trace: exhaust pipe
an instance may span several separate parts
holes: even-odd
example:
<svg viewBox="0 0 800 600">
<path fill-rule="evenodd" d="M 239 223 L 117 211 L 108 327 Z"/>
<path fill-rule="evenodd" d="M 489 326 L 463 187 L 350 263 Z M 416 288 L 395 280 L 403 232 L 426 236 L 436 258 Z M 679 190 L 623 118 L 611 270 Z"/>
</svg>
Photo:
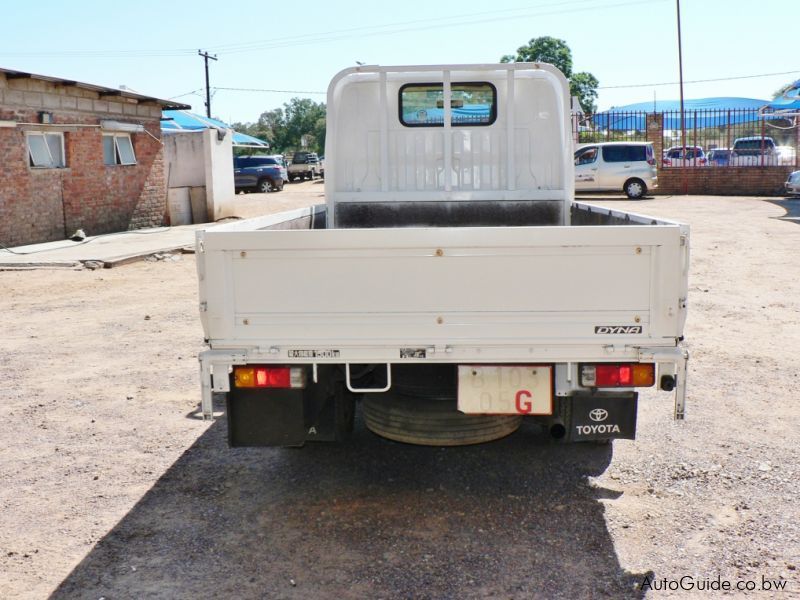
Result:
<svg viewBox="0 0 800 600">
<path fill-rule="evenodd" d="M 563 420 L 559 417 L 545 417 L 542 421 L 543 426 L 545 427 L 553 439 L 560 440 L 566 436 L 567 430 Z"/>
</svg>

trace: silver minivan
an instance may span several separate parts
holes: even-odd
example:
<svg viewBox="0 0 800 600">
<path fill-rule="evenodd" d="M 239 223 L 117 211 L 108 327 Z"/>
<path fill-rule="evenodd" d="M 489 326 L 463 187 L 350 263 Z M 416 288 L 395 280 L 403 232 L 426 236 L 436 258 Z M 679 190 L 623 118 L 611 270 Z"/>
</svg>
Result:
<svg viewBox="0 0 800 600">
<path fill-rule="evenodd" d="M 608 142 L 585 145 L 574 152 L 575 168 L 575 191 L 621 191 L 632 199 L 642 198 L 648 191 L 657 187 L 657 170 L 653 146 L 652 142 Z"/>
</svg>

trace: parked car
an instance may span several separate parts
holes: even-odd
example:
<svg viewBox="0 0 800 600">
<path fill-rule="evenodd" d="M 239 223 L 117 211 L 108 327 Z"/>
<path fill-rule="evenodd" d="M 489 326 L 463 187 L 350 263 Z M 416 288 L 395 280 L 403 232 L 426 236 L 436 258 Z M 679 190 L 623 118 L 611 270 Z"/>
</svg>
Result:
<svg viewBox="0 0 800 600">
<path fill-rule="evenodd" d="M 778 155 L 778 160 L 779 164 L 784 165 L 794 166 L 796 163 L 796 149 L 791 146 L 777 146 L 776 151 Z"/>
<path fill-rule="evenodd" d="M 305 178 L 313 180 L 320 171 L 319 157 L 316 153 L 308 152 L 295 152 L 288 169 L 288 176 L 290 181 L 297 179 L 301 180 Z"/>
<path fill-rule="evenodd" d="M 584 146 L 574 152 L 575 168 L 575 191 L 623 191 L 630 199 L 638 199 L 644 196 L 648 190 L 657 188 L 657 175 L 656 162 L 652 142 L 608 142 Z"/>
<path fill-rule="evenodd" d="M 263 192 L 282 191 L 284 183 L 288 178 L 286 169 L 276 157 L 265 155 L 257 155 L 255 156 L 234 156 L 234 179 L 235 191 L 249 191 L 253 190 Z"/>
<path fill-rule="evenodd" d="M 708 152 L 706 156 L 708 165 L 713 166 L 728 166 L 730 162 L 731 150 L 726 148 L 716 148 Z"/>
<path fill-rule="evenodd" d="M 786 191 L 788 195 L 800 195 L 800 170 L 793 172 L 789 175 L 785 184 Z"/>
<path fill-rule="evenodd" d="M 731 165 L 736 166 L 776 166 L 780 164 L 780 157 L 774 141 L 772 137 L 751 136 L 736 139 L 732 148 Z"/>
<path fill-rule="evenodd" d="M 684 147 L 672 147 L 666 150 L 661 164 L 666 167 L 693 167 L 706 166 L 708 161 L 701 146 L 688 146 Z"/>
</svg>

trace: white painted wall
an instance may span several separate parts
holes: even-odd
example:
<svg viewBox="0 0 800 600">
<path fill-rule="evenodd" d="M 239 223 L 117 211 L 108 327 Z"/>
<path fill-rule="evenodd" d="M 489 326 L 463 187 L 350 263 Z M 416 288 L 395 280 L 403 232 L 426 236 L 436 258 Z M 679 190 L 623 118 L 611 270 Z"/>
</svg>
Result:
<svg viewBox="0 0 800 600">
<path fill-rule="evenodd" d="M 195 222 L 209 222 L 233 214 L 232 203 L 235 195 L 232 159 L 232 134 L 229 130 L 221 141 L 216 130 L 208 130 L 163 134 L 167 182 L 168 188 L 204 188 L 206 203 L 206 214 L 201 214 L 195 202 L 193 208 Z M 195 196 L 201 193 L 195 189 Z"/>
<path fill-rule="evenodd" d="M 229 129 L 221 141 L 217 130 L 209 129 L 203 131 L 204 143 L 205 183 L 209 221 L 215 221 L 223 217 L 233 215 L 233 201 L 235 196 L 232 147 L 233 131 Z"/>
</svg>

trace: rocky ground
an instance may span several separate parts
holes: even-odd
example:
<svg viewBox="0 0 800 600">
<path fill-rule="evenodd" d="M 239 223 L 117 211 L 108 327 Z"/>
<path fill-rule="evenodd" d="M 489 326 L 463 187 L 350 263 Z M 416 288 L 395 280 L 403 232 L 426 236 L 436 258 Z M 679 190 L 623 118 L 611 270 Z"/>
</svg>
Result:
<svg viewBox="0 0 800 600">
<path fill-rule="evenodd" d="M 800 223 L 781 219 L 797 202 L 776 203 L 754 198 L 662 197 L 635 202 L 604 198 L 597 203 L 691 223 L 693 252 L 686 337 L 691 356 L 687 421 L 673 422 L 671 394 L 648 391 L 641 396 L 637 439 L 604 447 L 554 444 L 533 424 L 498 442 L 474 447 L 438 449 L 407 446 L 373 436 L 358 419 L 353 440 L 341 445 L 309 445 L 302 449 L 227 449 L 225 418 L 210 424 L 197 418 L 199 393 L 196 354 L 202 349 L 202 331 L 197 318 L 194 256 L 186 255 L 103 270 L 41 270 L 0 273 L 2 419 L 0 423 L 0 598 L 364 598 L 416 598 L 739 597 L 752 581 L 758 597 L 800 597 L 800 408 L 800 279 L 797 264 Z M 243 216 L 320 201 L 320 184 L 306 182 L 277 194 L 240 196 Z M 699 589 L 718 581 L 734 587 L 728 593 Z M 659 591 L 681 578 L 692 590 Z"/>
</svg>

